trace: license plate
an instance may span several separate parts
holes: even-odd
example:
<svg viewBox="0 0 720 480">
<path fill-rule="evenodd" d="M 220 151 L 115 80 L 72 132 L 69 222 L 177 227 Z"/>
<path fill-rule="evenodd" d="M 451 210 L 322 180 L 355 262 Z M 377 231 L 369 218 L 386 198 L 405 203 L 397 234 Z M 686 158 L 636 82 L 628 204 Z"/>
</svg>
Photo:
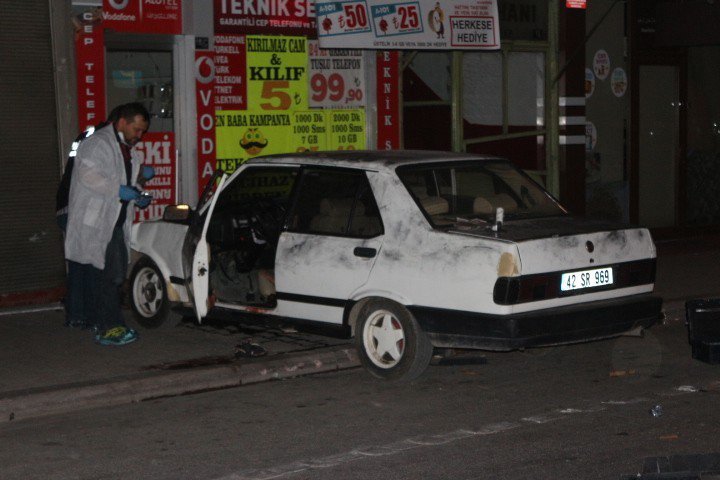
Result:
<svg viewBox="0 0 720 480">
<path fill-rule="evenodd" d="M 573 272 L 563 273 L 561 277 L 561 291 L 567 291 L 583 289 L 610 285 L 614 283 L 613 274 L 613 269 L 609 267 L 604 268 Z"/>
</svg>

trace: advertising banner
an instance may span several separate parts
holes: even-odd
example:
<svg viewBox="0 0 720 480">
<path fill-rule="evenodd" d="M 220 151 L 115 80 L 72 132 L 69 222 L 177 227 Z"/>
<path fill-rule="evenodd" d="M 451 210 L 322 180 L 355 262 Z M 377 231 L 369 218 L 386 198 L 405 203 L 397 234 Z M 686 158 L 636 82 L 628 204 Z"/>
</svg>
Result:
<svg viewBox="0 0 720 480">
<path fill-rule="evenodd" d="M 246 70 L 245 36 L 236 35 L 220 35 L 214 37 L 214 55 L 215 73 L 214 98 L 215 108 L 223 110 L 241 110 L 247 108 L 247 95 L 245 78 Z"/>
<path fill-rule="evenodd" d="M 78 17 L 74 19 L 76 28 L 75 37 L 76 65 L 77 70 L 78 118 L 79 130 L 83 131 L 105 120 L 106 114 L 104 40 L 101 18 L 101 10 L 96 9 L 85 12 Z"/>
<path fill-rule="evenodd" d="M 377 105 L 377 150 L 392 150 L 401 148 L 401 137 L 400 122 L 401 118 L 400 103 L 400 77 L 399 73 L 400 57 L 399 52 L 395 51 L 377 52 L 376 59 Z"/>
<path fill-rule="evenodd" d="M 309 151 L 365 149 L 365 112 L 363 107 L 365 94 L 363 57 L 359 51 L 350 49 L 321 52 L 316 41 L 310 44 L 305 37 L 293 37 L 248 35 L 243 37 L 227 36 L 236 39 L 244 38 L 246 101 L 247 107 L 230 110 L 216 104 L 214 114 L 216 167 L 230 173 L 245 161 L 260 155 Z M 215 60 L 226 64 L 222 56 L 228 53 L 241 56 L 243 43 L 239 40 L 224 40 L 216 45 Z M 220 66 L 215 64 L 215 91 L 218 91 Z M 313 65 L 313 75 L 311 79 L 308 70 L 309 63 Z M 233 45 L 234 49 L 222 50 L 217 47 Z M 309 51 L 313 51 L 314 62 L 310 62 Z"/>
<path fill-rule="evenodd" d="M 587 4 L 586 0 L 566 0 L 566 8 L 577 9 L 586 9 L 586 4 Z"/>
<path fill-rule="evenodd" d="M 281 153 L 326 150 L 356 150 L 365 148 L 365 112 L 362 108 L 351 110 L 313 110 L 271 113 L 264 111 L 216 111 L 217 166 L 227 172 L 231 172 L 245 161 L 256 156 Z"/>
<path fill-rule="evenodd" d="M 326 112 L 322 110 L 314 110 L 310 111 L 301 111 L 293 112 L 292 124 L 291 151 L 303 152 L 306 151 L 322 151 L 328 149 L 327 140 Z"/>
<path fill-rule="evenodd" d="M 500 35 L 497 0 L 474 1 L 470 0 L 453 0 L 449 1 L 425 0 L 398 2 L 387 0 L 316 0 L 316 7 L 318 37 L 322 48 L 412 49 L 447 49 L 496 50 L 500 48 Z"/>
<path fill-rule="evenodd" d="M 359 150 L 365 148 L 365 110 L 331 110 L 327 112 L 328 140 L 328 146 L 330 150 Z"/>
<path fill-rule="evenodd" d="M 170 34 L 182 35 L 182 0 L 103 0 L 103 22 L 105 28 L 121 32 Z"/>
<path fill-rule="evenodd" d="M 198 174 L 198 190 L 200 194 L 208 180 L 214 172 L 216 155 L 215 136 L 215 109 L 213 92 L 215 81 L 215 67 L 213 58 L 214 54 L 209 51 L 195 50 L 196 104 L 197 150 Z"/>
<path fill-rule="evenodd" d="M 248 110 L 284 111 L 295 109 L 308 109 L 308 85 L 307 72 L 308 62 L 307 39 L 303 37 L 262 36 L 248 35 L 246 39 L 247 63 L 247 84 Z"/>
<path fill-rule="evenodd" d="M 332 108 L 348 108 L 365 107 L 365 68 L 362 50 L 352 49 L 320 49 L 318 41 L 312 40 L 309 45 L 310 79 L 310 96 L 309 103 L 311 107 Z"/>
<path fill-rule="evenodd" d="M 260 34 L 283 35 L 297 35 L 315 38 L 317 33 L 316 28 L 314 6 L 314 0 L 214 0 L 214 34 Z"/>
<path fill-rule="evenodd" d="M 290 147 L 290 133 L 292 129 L 292 118 L 290 112 L 269 113 L 261 111 L 217 111 L 216 120 L 217 155 L 218 159 L 240 161 L 260 155 L 264 155 L 288 152 Z M 234 170 L 231 163 L 218 160 L 218 167 L 224 166 L 223 170 L 230 171 Z"/>
<path fill-rule="evenodd" d="M 160 219 L 166 206 L 177 203 L 175 139 L 173 132 L 149 132 L 144 135 L 142 140 L 135 148 L 140 154 L 144 165 L 153 166 L 156 176 L 144 185 L 143 190 L 153 195 L 153 201 L 145 210 L 135 209 L 135 222 Z"/>
</svg>

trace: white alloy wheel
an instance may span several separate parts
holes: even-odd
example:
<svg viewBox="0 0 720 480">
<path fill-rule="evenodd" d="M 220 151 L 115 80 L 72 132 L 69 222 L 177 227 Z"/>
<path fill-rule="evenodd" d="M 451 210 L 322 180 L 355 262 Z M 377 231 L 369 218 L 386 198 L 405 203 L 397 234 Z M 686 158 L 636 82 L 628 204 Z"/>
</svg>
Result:
<svg viewBox="0 0 720 480">
<path fill-rule="evenodd" d="M 143 259 L 136 264 L 131 275 L 131 288 L 130 292 L 132 309 L 136 320 L 143 326 L 147 328 L 157 328 L 165 321 L 168 315 L 168 305 L 167 294 L 165 288 L 165 282 L 156 265 L 148 259 Z"/>
<path fill-rule="evenodd" d="M 381 298 L 373 298 L 364 302 L 358 314 L 356 327 L 355 344 L 361 362 L 371 374 L 381 379 L 403 382 L 413 380 L 422 374 L 429 364 L 432 356 L 433 348 L 428 337 L 420 327 L 410 311 L 400 304 Z"/>
<path fill-rule="evenodd" d="M 376 366 L 386 369 L 395 367 L 401 361 L 405 348 L 405 336 L 403 328 L 399 320 L 390 312 L 386 310 L 377 310 L 367 321 L 363 329 L 363 340 L 365 348 L 369 358 Z"/>
</svg>

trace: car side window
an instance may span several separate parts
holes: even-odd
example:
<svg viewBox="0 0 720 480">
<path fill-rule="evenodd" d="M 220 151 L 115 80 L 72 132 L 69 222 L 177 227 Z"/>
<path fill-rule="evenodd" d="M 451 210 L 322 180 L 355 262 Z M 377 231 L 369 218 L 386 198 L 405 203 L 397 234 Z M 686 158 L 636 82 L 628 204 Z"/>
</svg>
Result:
<svg viewBox="0 0 720 480">
<path fill-rule="evenodd" d="M 299 172 L 298 167 L 249 167 L 241 172 L 235 179 L 221 191 L 208 230 L 208 241 L 216 247 L 227 248 L 237 248 L 242 239 L 251 235 L 261 236 L 263 241 L 275 244 L 282 228 L 294 184 Z"/>
<path fill-rule="evenodd" d="M 321 169 L 309 169 L 304 171 L 300 184 L 295 208 L 289 223 L 289 230 L 300 233 L 320 234 L 369 238 L 384 233 L 378 207 L 364 172 L 356 171 Z"/>
</svg>

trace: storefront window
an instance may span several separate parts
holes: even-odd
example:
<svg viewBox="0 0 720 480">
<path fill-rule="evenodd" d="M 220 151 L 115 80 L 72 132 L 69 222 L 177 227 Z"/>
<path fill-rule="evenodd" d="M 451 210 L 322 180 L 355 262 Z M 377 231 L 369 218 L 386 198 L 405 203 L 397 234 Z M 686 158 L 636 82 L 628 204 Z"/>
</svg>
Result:
<svg viewBox="0 0 720 480">
<path fill-rule="evenodd" d="M 545 115 L 548 8 L 547 0 L 498 0 L 502 49 L 498 51 L 464 51 L 455 58 L 452 52 L 404 52 L 406 67 L 403 72 L 403 104 L 405 148 L 452 150 L 457 149 L 471 152 L 497 154 L 510 158 L 523 168 L 532 171 L 541 179 L 545 174 Z M 462 113 L 462 122 L 453 121 L 453 107 Z M 462 91 L 462 95 L 453 106 L 453 93 Z M 452 71 L 460 72 L 453 77 Z"/>
<path fill-rule="evenodd" d="M 107 104 L 110 109 L 118 105 L 130 102 L 140 102 L 147 108 L 151 116 L 150 132 L 166 132 L 173 131 L 173 93 L 172 70 L 172 53 L 164 51 L 107 51 L 106 63 Z"/>
<path fill-rule="evenodd" d="M 712 87 L 720 84 L 720 73 L 716 67 L 720 62 L 720 47 L 716 46 L 688 48 L 688 55 L 687 158 L 687 223 L 691 225 L 701 225 L 720 224 L 720 93 L 717 88 Z"/>
</svg>

